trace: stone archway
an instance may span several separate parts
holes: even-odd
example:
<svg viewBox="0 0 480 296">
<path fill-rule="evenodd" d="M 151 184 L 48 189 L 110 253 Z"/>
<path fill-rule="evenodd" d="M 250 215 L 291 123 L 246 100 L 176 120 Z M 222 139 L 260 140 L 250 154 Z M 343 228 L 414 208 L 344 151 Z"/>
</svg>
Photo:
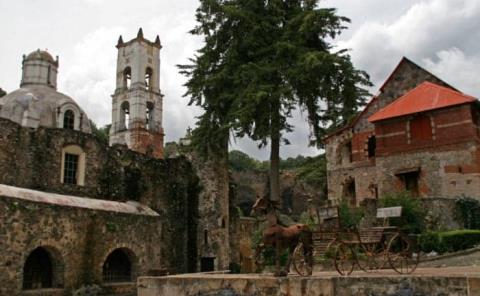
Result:
<svg viewBox="0 0 480 296">
<path fill-rule="evenodd" d="M 22 281 L 22 289 L 26 290 L 37 289 L 54 288 L 63 287 L 63 270 L 64 272 L 63 261 L 60 252 L 56 249 L 50 246 L 39 246 L 32 250 L 26 258 L 23 266 Z"/>
</svg>

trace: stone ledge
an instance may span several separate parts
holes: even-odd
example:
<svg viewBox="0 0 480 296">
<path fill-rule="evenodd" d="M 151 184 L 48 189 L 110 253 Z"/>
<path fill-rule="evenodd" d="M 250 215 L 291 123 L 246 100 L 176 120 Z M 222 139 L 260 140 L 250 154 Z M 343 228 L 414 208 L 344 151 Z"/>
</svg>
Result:
<svg viewBox="0 0 480 296">
<path fill-rule="evenodd" d="M 317 273 L 311 277 L 301 277 L 294 275 L 282 278 L 277 278 L 270 275 L 244 274 L 237 275 L 227 274 L 194 274 L 159 277 L 142 277 L 138 279 L 138 296 L 272 296 L 348 296 L 353 295 L 357 296 L 378 295 L 421 295 L 480 296 L 480 268 L 458 268 L 428 269 L 424 268 L 412 275 L 398 275 L 391 271 L 381 271 L 374 273 L 354 272 L 352 276 L 346 277 L 339 276 L 332 272 L 325 272 Z"/>
</svg>

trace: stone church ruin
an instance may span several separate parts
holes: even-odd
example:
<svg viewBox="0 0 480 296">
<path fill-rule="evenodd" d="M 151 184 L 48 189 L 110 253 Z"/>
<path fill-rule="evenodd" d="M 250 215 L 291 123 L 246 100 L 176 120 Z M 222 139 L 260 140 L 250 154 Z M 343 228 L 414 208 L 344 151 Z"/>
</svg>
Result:
<svg viewBox="0 0 480 296">
<path fill-rule="evenodd" d="M 110 129 L 110 144 L 106 143 L 94 134 L 87 115 L 73 99 L 57 90 L 57 77 L 59 70 L 59 58 L 53 58 L 47 51 L 37 50 L 23 57 L 20 88 L 0 98 L 0 219 L 2 223 L 0 227 L 0 295 L 66 295 L 83 286 L 97 284 L 108 294 L 135 294 L 137 276 L 199 271 L 205 259 L 209 257 L 209 269 L 222 270 L 228 268 L 229 259 L 228 170 L 223 161 L 202 161 L 193 156 L 163 159 L 163 147 L 162 106 L 164 97 L 160 89 L 160 40 L 158 36 L 154 42 L 145 39 L 141 28 L 136 38 L 124 43 L 121 36 L 117 45 L 118 52 L 116 84 L 112 97 L 112 125 Z"/>
</svg>

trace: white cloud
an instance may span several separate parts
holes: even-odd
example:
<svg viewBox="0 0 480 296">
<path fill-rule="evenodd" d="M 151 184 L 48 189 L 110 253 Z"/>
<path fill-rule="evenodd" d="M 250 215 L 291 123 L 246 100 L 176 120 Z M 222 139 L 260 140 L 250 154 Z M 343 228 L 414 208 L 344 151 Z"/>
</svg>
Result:
<svg viewBox="0 0 480 296">
<path fill-rule="evenodd" d="M 351 56 L 357 67 L 367 70 L 371 75 L 372 79 L 377 85 L 384 80 L 402 56 L 407 56 L 418 62 L 433 57 L 438 53 L 453 47 L 474 52 L 478 55 L 480 48 L 478 41 L 480 37 L 480 1 L 474 0 L 460 0 L 456 1 L 438 0 L 422 1 L 414 5 L 402 16 L 390 23 L 382 22 L 368 22 L 362 25 L 350 39 L 338 43 L 339 47 L 354 49 Z M 474 44 L 472 40 L 478 40 Z"/>
<path fill-rule="evenodd" d="M 442 50 L 436 54 L 436 61 L 429 58 L 422 61 L 426 66 L 429 69 L 438 76 L 449 82 L 464 93 L 480 98 L 480 77 L 479 73 L 480 65 L 480 56 L 467 57 L 459 48 L 452 48 L 448 50 Z"/>
<path fill-rule="evenodd" d="M 59 90 L 73 97 L 80 105 L 91 119 L 100 126 L 110 123 L 111 113 L 111 96 L 115 88 L 116 58 L 117 54 L 114 45 L 119 35 L 125 31 L 120 27 L 112 28 L 101 28 L 85 36 L 74 48 L 73 55 L 64 57 L 64 61 L 60 61 L 65 72 L 59 74 Z"/>
</svg>

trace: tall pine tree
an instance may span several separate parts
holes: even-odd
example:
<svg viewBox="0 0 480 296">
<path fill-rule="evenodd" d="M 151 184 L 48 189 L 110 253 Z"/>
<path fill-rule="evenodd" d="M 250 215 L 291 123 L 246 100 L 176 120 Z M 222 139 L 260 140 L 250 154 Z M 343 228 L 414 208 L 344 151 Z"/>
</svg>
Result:
<svg viewBox="0 0 480 296">
<path fill-rule="evenodd" d="M 288 122 L 296 108 L 306 111 L 312 131 L 312 143 L 319 145 L 322 137 L 330 130 L 344 124 L 353 117 L 364 103 L 367 92 L 364 87 L 370 85 L 368 74 L 354 68 L 346 50 L 335 50 L 330 42 L 340 34 L 349 20 L 336 14 L 335 9 L 318 7 L 318 0 L 201 0 L 196 16 L 198 24 L 190 33 L 204 36 L 204 45 L 191 60 L 191 64 L 179 66 L 182 73 L 188 77 L 186 96 L 191 96 L 190 104 L 200 105 L 206 111 L 200 116 L 193 134 L 193 143 L 205 153 L 221 152 L 231 132 L 236 137 L 247 136 L 258 142 L 260 147 L 270 144 L 270 192 L 272 200 L 279 200 L 279 153 L 281 143 L 289 143 L 284 135 L 294 129 Z"/>
</svg>

